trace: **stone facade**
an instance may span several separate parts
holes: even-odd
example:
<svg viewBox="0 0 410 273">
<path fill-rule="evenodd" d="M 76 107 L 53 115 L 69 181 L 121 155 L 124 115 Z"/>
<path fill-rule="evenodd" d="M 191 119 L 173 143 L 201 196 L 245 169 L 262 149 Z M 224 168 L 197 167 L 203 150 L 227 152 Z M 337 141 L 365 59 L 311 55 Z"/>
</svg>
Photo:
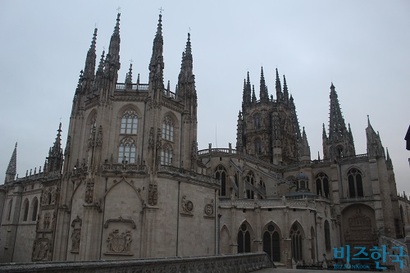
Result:
<svg viewBox="0 0 410 273">
<path fill-rule="evenodd" d="M 332 248 L 346 244 L 377 245 L 381 238 L 402 238 L 410 224 L 410 204 L 406 197 L 397 197 L 392 163 L 369 121 L 366 133 L 368 143 L 367 154 L 356 155 L 350 125 L 346 128 L 334 85 L 330 89 L 330 119 L 328 132 L 323 128 L 323 159 L 311 160 L 310 149 L 304 128 L 300 130 L 294 99 L 289 93 L 285 77 L 282 82 L 276 69 L 276 99 L 269 95 L 261 69 L 259 100 L 251 86 L 249 72 L 244 82 L 242 109 L 238 116 L 236 148 L 213 148 L 197 151 L 197 98 L 189 33 L 182 59 L 178 83 L 174 91 L 164 85 L 163 74 L 164 65 L 163 54 L 162 19 L 160 15 L 154 40 L 148 82 L 133 81 L 132 64 L 123 84 L 118 81 L 120 38 L 120 13 L 118 15 L 107 54 L 103 52 L 97 66 L 96 46 L 97 32 L 96 28 L 75 92 L 65 148 L 61 148 L 61 125 L 42 170 L 35 169 L 22 178 L 16 178 L 17 144 L 14 150 L 6 175 L 5 184 L 0 187 L 0 262 L 114 260 L 228 254 L 265 251 L 273 261 L 289 265 L 294 262 L 315 263 L 323 259 L 323 253 L 332 258 Z"/>
</svg>

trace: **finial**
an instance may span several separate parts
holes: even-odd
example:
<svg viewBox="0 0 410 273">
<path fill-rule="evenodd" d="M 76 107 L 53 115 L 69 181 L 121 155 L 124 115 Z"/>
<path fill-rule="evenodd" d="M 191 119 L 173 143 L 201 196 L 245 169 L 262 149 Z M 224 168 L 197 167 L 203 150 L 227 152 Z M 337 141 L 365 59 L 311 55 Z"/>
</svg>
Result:
<svg viewBox="0 0 410 273">
<path fill-rule="evenodd" d="M 159 9 L 161 15 L 164 10 L 162 7 L 161 7 Z"/>
</svg>

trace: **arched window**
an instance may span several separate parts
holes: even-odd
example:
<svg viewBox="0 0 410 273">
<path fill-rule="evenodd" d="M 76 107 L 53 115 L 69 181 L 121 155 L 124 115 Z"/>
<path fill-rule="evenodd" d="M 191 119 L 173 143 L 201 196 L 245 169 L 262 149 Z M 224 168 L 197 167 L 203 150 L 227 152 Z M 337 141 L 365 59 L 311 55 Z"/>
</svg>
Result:
<svg viewBox="0 0 410 273">
<path fill-rule="evenodd" d="M 172 165 L 172 161 L 173 153 L 172 147 L 169 145 L 165 144 L 162 149 L 161 154 L 161 165 Z"/>
<path fill-rule="evenodd" d="M 255 184 L 255 177 L 253 172 L 251 171 L 250 170 L 245 178 L 246 184 L 246 197 L 249 199 L 254 199 L 254 192 L 253 188 Z"/>
<path fill-rule="evenodd" d="M 262 147 L 260 138 L 256 138 L 255 141 L 255 154 L 259 155 L 260 154 L 262 153 Z"/>
<path fill-rule="evenodd" d="M 243 223 L 240 228 L 238 234 L 237 240 L 238 246 L 238 253 L 251 252 L 251 248 L 250 245 L 251 241 L 250 236 L 250 232 L 246 223 Z"/>
<path fill-rule="evenodd" d="M 37 219 L 38 207 L 38 200 L 36 196 L 33 200 L 31 208 L 32 208 L 32 216 L 31 220 L 34 221 L 38 220 Z"/>
<path fill-rule="evenodd" d="M 326 250 L 329 251 L 331 250 L 330 232 L 330 226 L 328 221 L 326 220 L 324 223 L 324 230 L 325 242 Z"/>
<path fill-rule="evenodd" d="M 273 224 L 269 224 L 265 229 L 263 235 L 263 251 L 267 253 L 273 262 L 274 261 L 280 261 L 280 238 L 278 230 L 277 230 Z"/>
<path fill-rule="evenodd" d="M 317 175 L 315 180 L 316 182 L 316 189 L 317 195 L 323 196 L 327 198 L 329 197 L 329 179 L 327 175 L 324 173 L 322 172 Z"/>
<path fill-rule="evenodd" d="M 222 166 L 220 165 L 216 168 L 215 173 L 215 178 L 220 181 L 220 186 L 221 184 L 220 191 L 220 196 L 226 196 L 227 192 L 226 187 L 227 187 L 226 182 L 226 169 Z"/>
<path fill-rule="evenodd" d="M 136 161 L 136 146 L 134 140 L 131 138 L 124 138 L 121 142 L 119 146 L 118 161 L 118 163 L 127 163 L 134 164 Z"/>
<path fill-rule="evenodd" d="M 27 221 L 28 219 L 29 207 L 29 203 L 28 199 L 25 199 L 23 203 L 23 221 Z"/>
<path fill-rule="evenodd" d="M 120 133 L 123 134 L 137 134 L 138 126 L 138 117 L 135 111 L 126 111 L 123 115 L 121 119 L 121 126 Z"/>
<path fill-rule="evenodd" d="M 350 169 L 347 175 L 348 177 L 348 181 L 349 197 L 362 197 L 364 196 L 363 191 L 362 176 L 361 172 L 357 169 L 353 168 L 354 169 Z"/>
<path fill-rule="evenodd" d="M 300 261 L 303 259 L 302 252 L 302 232 L 300 226 L 296 223 L 292 225 L 290 232 L 291 242 L 291 246 L 292 258 L 296 261 Z"/>
<path fill-rule="evenodd" d="M 174 140 L 174 125 L 172 119 L 168 116 L 166 116 L 163 121 L 162 128 L 162 138 L 169 141 L 173 142 Z"/>
</svg>

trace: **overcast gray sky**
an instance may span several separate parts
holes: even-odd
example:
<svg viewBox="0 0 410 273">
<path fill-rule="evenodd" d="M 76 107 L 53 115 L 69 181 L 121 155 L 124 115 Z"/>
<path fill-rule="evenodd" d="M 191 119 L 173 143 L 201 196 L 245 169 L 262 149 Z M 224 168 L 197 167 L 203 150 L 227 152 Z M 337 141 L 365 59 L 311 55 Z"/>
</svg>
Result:
<svg viewBox="0 0 410 273">
<path fill-rule="evenodd" d="M 208 143 L 221 147 L 227 147 L 230 141 L 235 147 L 237 114 L 241 107 L 243 80 L 248 70 L 258 92 L 260 69 L 263 65 L 270 95 L 274 93 L 275 68 L 286 75 L 288 86 L 294 98 L 301 128 L 305 127 L 311 149 L 312 159 L 316 159 L 318 150 L 322 158 L 322 122 L 328 127 L 329 107 L 329 88 L 332 81 L 335 85 L 346 123 L 351 123 L 357 154 L 366 153 L 366 128 L 368 114 L 375 130 L 379 131 L 384 147 L 388 147 L 394 166 L 398 191 L 410 193 L 410 168 L 407 160 L 410 154 L 405 148 L 404 137 L 410 122 L 410 0 L 381 1 L 377 0 L 269 1 L 157 1 L 56 1 L 2 0 L 0 4 L 0 129 L 0 183 L 4 182 L 4 176 L 15 142 L 18 142 L 18 175 L 23 178 L 27 169 L 42 166 L 55 137 L 59 122 L 63 123 L 63 143 L 65 144 L 73 95 L 91 40 L 94 27 L 98 26 L 97 56 L 107 47 L 115 24 L 117 8 L 121 6 L 121 67 L 118 80 L 123 81 L 132 58 L 134 76 L 141 73 L 141 81 L 147 82 L 149 61 L 160 7 L 164 8 L 163 17 L 165 80 L 171 80 L 171 87 L 175 87 L 188 31 L 191 33 L 199 108 L 198 140 L 200 149 L 207 148 Z"/>
</svg>

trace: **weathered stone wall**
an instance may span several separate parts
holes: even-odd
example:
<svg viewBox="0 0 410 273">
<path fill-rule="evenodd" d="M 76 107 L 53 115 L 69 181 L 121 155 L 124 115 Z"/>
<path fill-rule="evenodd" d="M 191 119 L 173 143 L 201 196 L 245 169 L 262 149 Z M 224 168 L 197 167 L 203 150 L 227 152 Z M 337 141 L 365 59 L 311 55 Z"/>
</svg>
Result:
<svg viewBox="0 0 410 273">
<path fill-rule="evenodd" d="M 0 266 L 0 272 L 6 272 L 10 273 L 15 272 L 64 272 L 92 273 L 96 272 L 101 273 L 118 273 L 116 272 L 126 273 L 130 272 L 137 273 L 143 273 L 147 272 L 154 273 L 201 272 L 207 273 L 232 272 L 244 273 L 275 266 L 270 261 L 266 253 L 250 253 L 244 254 L 216 256 L 181 258 L 150 259 L 144 260 L 110 261 L 74 262 L 33 263 L 27 264 L 17 264 Z"/>
</svg>

